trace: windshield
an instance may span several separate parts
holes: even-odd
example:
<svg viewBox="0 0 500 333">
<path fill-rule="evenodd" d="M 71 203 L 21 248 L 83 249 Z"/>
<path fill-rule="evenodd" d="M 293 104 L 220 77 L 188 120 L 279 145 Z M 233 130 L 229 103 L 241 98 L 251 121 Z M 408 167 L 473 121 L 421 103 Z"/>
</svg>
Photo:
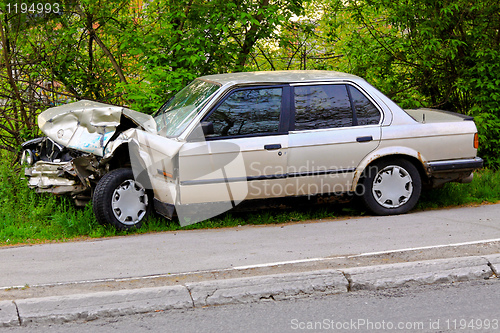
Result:
<svg viewBox="0 0 500 333">
<path fill-rule="evenodd" d="M 159 109 L 155 118 L 157 126 L 157 130 L 159 134 L 168 137 L 176 137 L 180 135 L 188 125 L 196 116 L 200 109 L 205 103 L 211 95 L 217 91 L 220 87 L 215 84 L 200 80 L 195 80 L 179 92 L 168 102 Z"/>
</svg>

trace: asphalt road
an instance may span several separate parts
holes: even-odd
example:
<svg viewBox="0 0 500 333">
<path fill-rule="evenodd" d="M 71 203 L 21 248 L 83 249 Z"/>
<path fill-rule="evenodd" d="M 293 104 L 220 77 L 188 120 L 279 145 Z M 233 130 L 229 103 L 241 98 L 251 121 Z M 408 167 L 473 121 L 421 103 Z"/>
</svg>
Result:
<svg viewBox="0 0 500 333">
<path fill-rule="evenodd" d="M 42 332 L 49 331 L 54 333 L 89 332 L 173 332 L 177 333 L 188 332 L 277 332 L 391 332 L 500 332 L 500 313 L 498 309 L 498 301 L 500 294 L 500 281 L 495 279 L 449 284 L 443 284 L 409 288 L 397 288 L 378 291 L 367 291 L 282 301 L 272 301 L 183 310 L 175 310 L 139 315 L 99 319 L 91 322 L 76 322 L 57 325 L 37 325 L 33 324 L 22 327 L 4 328 L 4 332 Z"/>
<path fill-rule="evenodd" d="M 320 221 L 267 226 L 249 226 L 222 229 L 173 232 L 112 238 L 103 240 L 0 248 L 0 288 L 29 285 L 50 284 L 111 278 L 120 278 L 227 268 L 316 258 L 331 257 L 410 248 L 495 239 L 500 239 L 500 204 L 429 211 L 389 217 L 368 217 L 343 220 Z"/>
</svg>

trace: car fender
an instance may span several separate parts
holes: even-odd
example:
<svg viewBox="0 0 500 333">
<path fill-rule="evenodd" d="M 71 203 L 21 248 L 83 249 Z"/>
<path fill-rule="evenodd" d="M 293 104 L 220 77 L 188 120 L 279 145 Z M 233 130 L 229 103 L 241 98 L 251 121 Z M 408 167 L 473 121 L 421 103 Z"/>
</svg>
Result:
<svg viewBox="0 0 500 333">
<path fill-rule="evenodd" d="M 107 164 L 125 143 L 128 147 L 130 162 L 135 179 L 140 182 L 143 186 L 154 191 L 155 199 L 162 203 L 173 204 L 177 203 L 178 193 L 178 185 L 174 177 L 175 171 L 175 159 L 180 149 L 184 146 L 185 142 L 159 136 L 134 128 L 123 132 L 113 141 L 106 148 L 106 152 L 103 159 L 101 160 L 101 164 Z"/>
<path fill-rule="evenodd" d="M 357 167 L 354 176 L 352 184 L 351 191 L 355 191 L 358 183 L 366 167 L 376 160 L 389 156 L 408 156 L 414 158 L 420 162 L 422 167 L 428 175 L 427 164 L 428 160 L 419 152 L 413 149 L 407 147 L 399 146 L 391 146 L 387 147 L 373 151 L 365 157 Z"/>
</svg>

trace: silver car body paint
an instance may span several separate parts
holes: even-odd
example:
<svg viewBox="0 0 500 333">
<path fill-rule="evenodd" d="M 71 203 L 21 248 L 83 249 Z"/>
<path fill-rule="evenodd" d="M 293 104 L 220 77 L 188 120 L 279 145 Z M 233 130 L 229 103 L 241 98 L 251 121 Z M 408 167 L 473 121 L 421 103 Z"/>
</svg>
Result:
<svg viewBox="0 0 500 333">
<path fill-rule="evenodd" d="M 400 155 L 413 158 L 429 177 L 437 178 L 436 186 L 448 181 L 468 180 L 471 170 L 434 173 L 441 163 L 475 162 L 477 151 L 472 142 L 477 129 L 474 123 L 457 114 L 427 109 L 409 110 L 405 111 L 363 79 L 349 74 L 327 71 L 272 71 L 210 75 L 197 79 L 221 86 L 207 101 L 178 137 L 168 138 L 157 133 L 155 120 L 151 116 L 125 108 L 87 101 L 82 101 L 49 109 L 39 116 L 39 126 L 46 135 L 59 145 L 99 157 L 100 169 L 113 159 L 121 146 L 127 145 L 135 178 L 144 186 L 153 189 L 155 201 L 176 207 L 182 225 L 194 223 L 224 212 L 246 199 L 316 194 L 324 192 L 320 186 L 325 184 L 341 192 L 355 191 L 363 170 L 373 161 L 385 156 Z M 235 88 L 287 84 L 293 87 L 304 85 L 343 84 L 354 86 L 371 100 L 381 114 L 380 124 L 373 125 L 300 131 L 291 131 L 287 134 L 245 138 L 232 138 L 218 141 L 190 140 L 194 137 L 203 138 L 199 123 L 208 112 Z M 38 161 L 30 170 L 30 186 L 47 189 L 60 187 L 59 192 L 79 185 L 65 175 L 75 175 L 84 180 L 91 176 L 81 174 L 72 161 L 61 163 Z M 298 176 L 301 170 L 309 167 L 312 160 L 318 170 L 337 168 L 346 171 L 333 175 L 318 175 Z M 123 117 L 130 119 L 138 127 L 125 130 L 110 141 Z M 279 156 L 262 148 L 268 143 L 280 145 Z M 289 191 L 283 194 L 266 191 L 273 184 Z M 370 136 L 370 142 L 359 143 L 356 138 Z M 269 175 L 286 175 L 269 181 L 265 176 Z M 260 163 L 261 168 L 251 164 L 256 161 Z M 331 156 L 337 156 L 333 162 Z"/>
</svg>

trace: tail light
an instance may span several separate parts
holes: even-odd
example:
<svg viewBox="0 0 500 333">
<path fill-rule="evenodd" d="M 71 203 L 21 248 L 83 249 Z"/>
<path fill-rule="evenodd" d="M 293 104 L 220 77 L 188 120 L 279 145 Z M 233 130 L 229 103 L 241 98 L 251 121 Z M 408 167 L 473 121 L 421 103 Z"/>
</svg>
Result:
<svg viewBox="0 0 500 333">
<path fill-rule="evenodd" d="M 474 136 L 474 148 L 477 149 L 478 149 L 479 144 L 478 133 L 475 133 Z"/>
</svg>

